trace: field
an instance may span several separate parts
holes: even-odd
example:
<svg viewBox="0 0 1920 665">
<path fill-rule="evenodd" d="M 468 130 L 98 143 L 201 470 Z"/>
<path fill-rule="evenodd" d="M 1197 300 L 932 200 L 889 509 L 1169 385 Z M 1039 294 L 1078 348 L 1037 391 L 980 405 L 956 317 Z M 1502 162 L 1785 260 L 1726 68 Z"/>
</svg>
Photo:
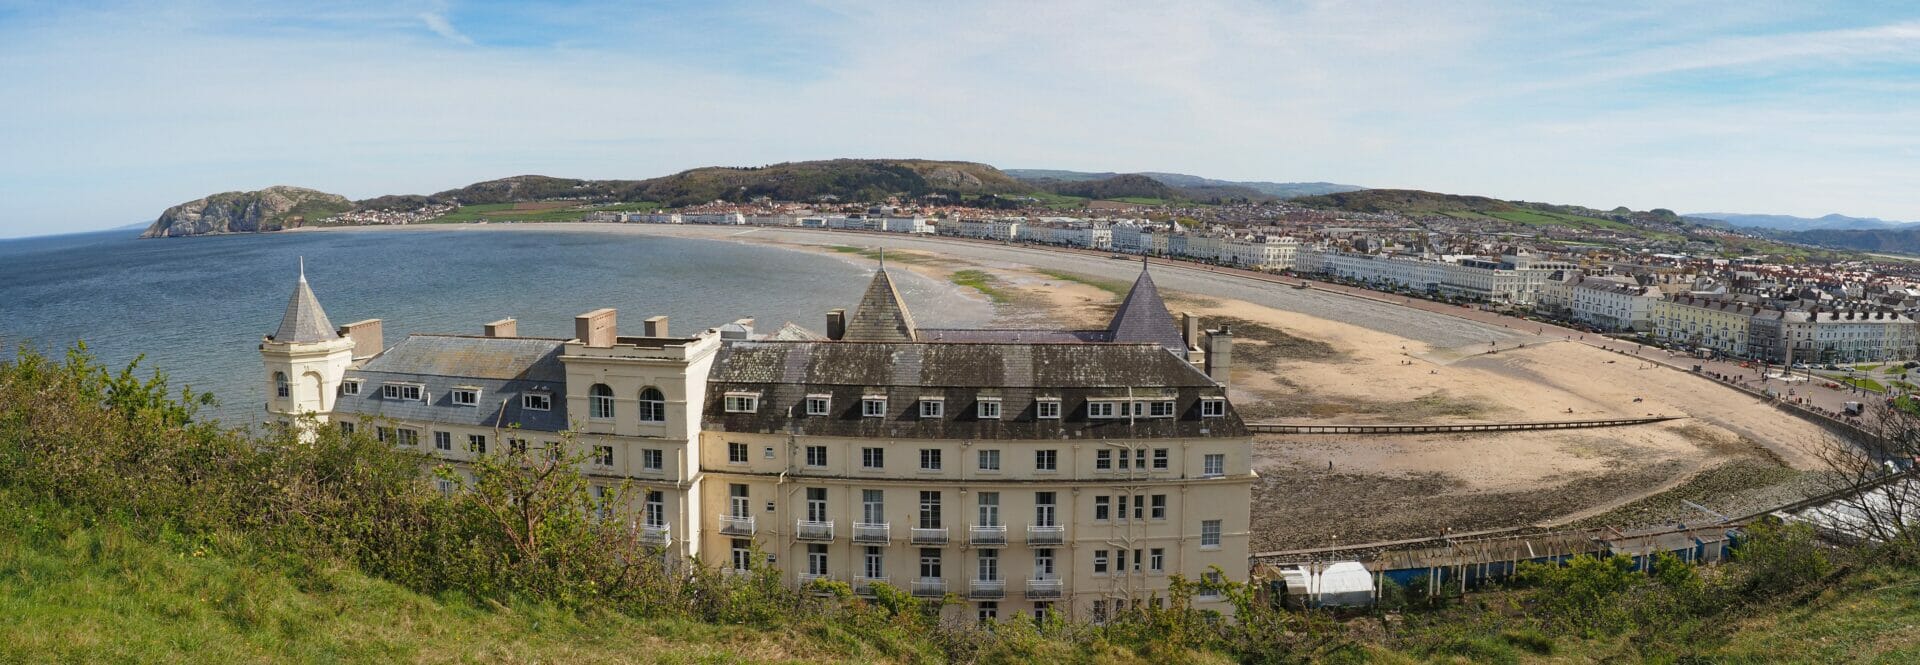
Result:
<svg viewBox="0 0 1920 665">
<path fill-rule="evenodd" d="M 1057 210 L 1077 210 L 1087 206 L 1089 199 L 1082 197 L 1070 196 L 1047 192 L 1033 192 L 1026 195 L 1036 200 L 1040 205 Z"/>
<path fill-rule="evenodd" d="M 466 205 L 432 221 L 439 223 L 461 223 L 485 221 L 540 222 L 577 221 L 592 212 L 644 212 L 658 209 L 660 204 L 647 202 L 600 205 L 590 205 L 567 201 L 543 201 L 535 202 Z"/>
</svg>

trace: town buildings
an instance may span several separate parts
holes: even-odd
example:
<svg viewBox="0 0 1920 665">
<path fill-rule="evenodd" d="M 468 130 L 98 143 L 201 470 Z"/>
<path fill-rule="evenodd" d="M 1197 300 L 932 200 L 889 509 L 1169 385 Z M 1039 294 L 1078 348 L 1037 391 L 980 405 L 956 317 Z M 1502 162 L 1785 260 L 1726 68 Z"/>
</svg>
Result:
<svg viewBox="0 0 1920 665">
<path fill-rule="evenodd" d="M 302 276 L 276 331 L 261 343 L 272 418 L 289 425 L 304 417 L 424 452 L 453 469 L 501 452 L 578 452 L 596 494 L 632 484 L 617 512 L 668 559 L 735 571 L 775 565 L 796 586 L 818 579 L 844 580 L 862 594 L 883 583 L 925 597 L 955 598 L 949 613 L 985 618 L 1060 612 L 1096 622 L 1117 609 L 1164 601 L 1172 576 L 1246 578 L 1252 469 L 1250 435 L 1226 396 L 1233 337 L 1228 328 L 1204 331 L 1190 315 L 1177 324 L 1144 269 L 1107 328 L 1096 330 L 925 329 L 917 325 L 883 265 L 853 312 L 828 312 L 826 334 L 754 335 L 750 319 L 686 335 L 672 334 L 665 316 L 647 319 L 640 335 L 622 335 L 611 308 L 581 314 L 570 339 L 522 338 L 511 318 L 488 323 L 480 335 L 414 334 L 387 348 L 376 320 L 334 329 Z M 1232 611 L 1220 598 L 1201 596 L 1197 608 Z"/>
</svg>

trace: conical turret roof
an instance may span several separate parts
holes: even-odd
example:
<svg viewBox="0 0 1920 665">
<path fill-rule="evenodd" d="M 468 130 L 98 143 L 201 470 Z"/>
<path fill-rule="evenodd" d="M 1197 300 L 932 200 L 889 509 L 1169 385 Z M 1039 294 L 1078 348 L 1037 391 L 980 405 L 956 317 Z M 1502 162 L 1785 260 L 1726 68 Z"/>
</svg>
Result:
<svg viewBox="0 0 1920 665">
<path fill-rule="evenodd" d="M 1107 329 L 1109 341 L 1121 343 L 1157 343 L 1184 356 L 1187 349 L 1180 331 L 1151 278 L 1143 258 L 1142 271 L 1111 320 Z"/>
<path fill-rule="evenodd" d="M 309 286 L 304 274 L 303 266 L 295 289 L 289 299 L 279 327 L 272 337 L 274 341 L 285 343 L 304 343 L 330 341 L 340 338 Z"/>
<path fill-rule="evenodd" d="M 843 339 L 847 341 L 870 342 L 913 342 L 916 335 L 916 326 L 883 264 L 874 276 L 847 326 Z"/>
</svg>

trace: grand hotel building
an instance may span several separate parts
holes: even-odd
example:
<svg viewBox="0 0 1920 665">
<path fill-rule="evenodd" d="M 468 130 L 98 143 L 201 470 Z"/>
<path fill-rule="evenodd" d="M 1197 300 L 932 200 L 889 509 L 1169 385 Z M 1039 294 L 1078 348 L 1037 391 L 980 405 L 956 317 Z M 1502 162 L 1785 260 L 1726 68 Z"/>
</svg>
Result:
<svg viewBox="0 0 1920 665">
<path fill-rule="evenodd" d="M 1203 331 L 1190 315 L 1177 325 L 1144 269 L 1107 328 L 1098 331 L 918 328 L 882 265 L 852 315 L 834 309 L 821 336 L 790 325 L 771 335 L 754 334 L 749 319 L 686 336 L 670 335 L 665 317 L 647 318 L 640 336 L 622 336 L 610 308 L 580 315 L 572 339 L 520 337 L 511 318 L 486 324 L 481 335 L 414 334 L 387 348 L 378 319 L 333 327 L 302 274 L 276 332 L 262 341 L 271 414 L 282 423 L 306 415 L 426 453 L 453 466 L 515 446 L 552 447 L 568 432 L 587 455 L 582 472 L 600 489 L 630 482 L 627 518 L 672 559 L 737 570 L 772 565 L 796 585 L 815 579 L 844 580 L 862 594 L 883 583 L 923 597 L 956 599 L 947 611 L 984 617 L 1057 612 L 1096 622 L 1119 608 L 1165 598 L 1170 576 L 1245 578 L 1252 473 L 1249 433 L 1226 397 L 1233 336 L 1228 329 Z M 1196 606 L 1230 613 L 1225 603 L 1202 595 Z"/>
</svg>

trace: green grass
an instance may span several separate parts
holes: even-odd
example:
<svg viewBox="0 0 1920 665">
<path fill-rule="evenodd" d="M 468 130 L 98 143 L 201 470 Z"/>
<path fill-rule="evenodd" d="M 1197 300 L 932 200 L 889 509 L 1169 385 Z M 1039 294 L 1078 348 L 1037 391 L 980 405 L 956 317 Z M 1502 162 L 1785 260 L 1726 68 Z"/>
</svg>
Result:
<svg viewBox="0 0 1920 665">
<path fill-rule="evenodd" d="M 1861 371 L 1872 371 L 1884 366 L 1880 364 L 1862 364 L 1860 365 L 1855 365 L 1854 369 Z"/>
<path fill-rule="evenodd" d="M 1868 378 L 1842 378 L 1837 381 L 1875 392 L 1885 392 L 1885 386 L 1878 381 Z"/>
<path fill-rule="evenodd" d="M 431 221 L 439 223 L 465 223 L 486 221 L 513 222 L 552 222 L 579 221 L 591 212 L 629 212 L 657 210 L 661 205 L 653 202 L 637 202 L 595 206 L 588 205 L 570 206 L 541 210 L 514 210 L 516 203 L 464 205 L 450 213 Z"/>
<path fill-rule="evenodd" d="M 1572 226 L 1580 228 L 1600 228 L 1621 231 L 1632 231 L 1636 229 L 1630 225 L 1612 220 L 1553 212 L 1521 209 L 1486 213 L 1486 215 L 1497 219 L 1534 226 Z"/>
<path fill-rule="evenodd" d="M 955 285 L 973 289 L 985 295 L 995 304 L 1002 304 L 1011 302 L 1013 298 L 1011 292 L 999 286 L 999 279 L 983 270 L 968 269 L 957 271 L 951 275 L 950 280 Z"/>
<path fill-rule="evenodd" d="M 1920 571 L 1881 567 L 1856 574 L 1807 602 L 1735 623 L 1736 632 L 1722 644 L 1701 654 L 1707 662 L 1848 662 L 1907 663 L 1920 661 Z"/>
<path fill-rule="evenodd" d="M 1153 206 L 1163 206 L 1169 203 L 1166 199 L 1150 197 L 1118 197 L 1108 200 L 1136 205 Z"/>
<path fill-rule="evenodd" d="M 682 663 L 829 662 L 873 656 L 792 631 L 766 631 L 677 620 L 643 620 L 610 613 L 581 613 L 534 605 L 476 605 L 464 599 L 425 596 L 337 565 L 285 557 L 268 560 L 235 544 L 192 543 L 168 534 L 149 536 L 110 520 L 82 519 L 58 507 L 23 507 L 10 501 L 0 522 L 0 617 L 0 661 L 11 662 L 515 662 Z"/>
<path fill-rule="evenodd" d="M 1093 287 L 1107 292 L 1118 298 L 1123 298 L 1131 287 L 1129 283 L 1123 281 L 1103 279 L 1075 273 L 1051 269 L 1037 269 L 1038 272 L 1051 278 L 1063 281 L 1071 282 Z"/>
<path fill-rule="evenodd" d="M 1034 198 L 1039 205 L 1058 210 L 1071 210 L 1084 208 L 1091 200 L 1084 197 L 1069 196 L 1048 192 L 1033 192 L 1025 195 Z"/>
</svg>

